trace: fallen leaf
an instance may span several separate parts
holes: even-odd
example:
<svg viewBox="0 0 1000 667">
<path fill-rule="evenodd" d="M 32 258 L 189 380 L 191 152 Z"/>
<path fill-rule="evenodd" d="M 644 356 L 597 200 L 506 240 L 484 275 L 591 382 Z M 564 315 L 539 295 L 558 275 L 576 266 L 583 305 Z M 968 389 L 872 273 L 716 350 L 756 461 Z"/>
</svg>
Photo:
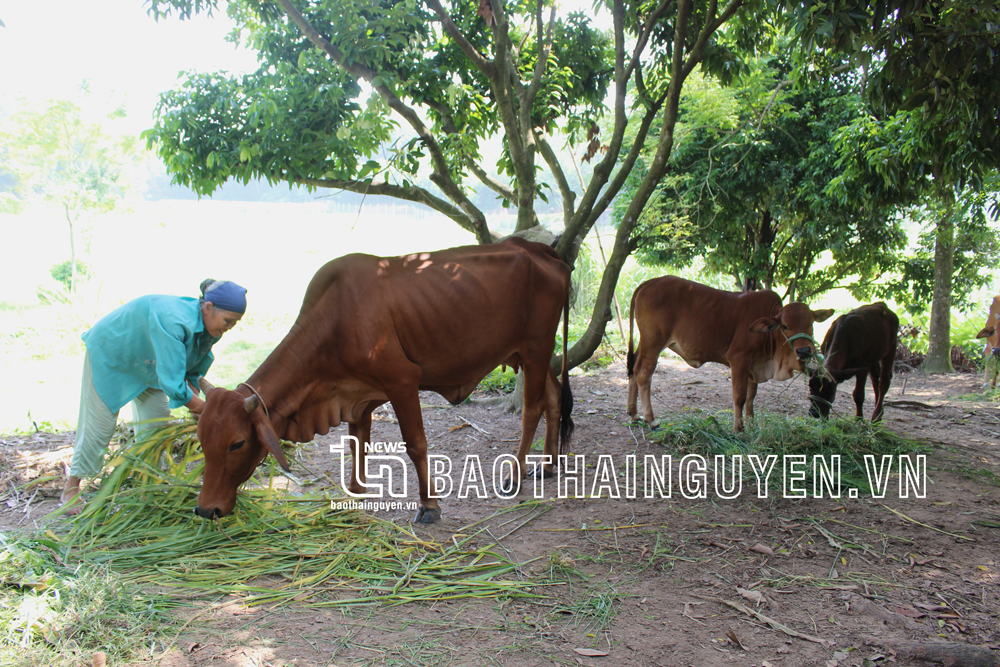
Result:
<svg viewBox="0 0 1000 667">
<path fill-rule="evenodd" d="M 907 617 L 916 619 L 925 617 L 926 614 L 910 607 L 896 606 L 890 606 L 889 610 Z"/>
<path fill-rule="evenodd" d="M 771 556 L 774 553 L 772 549 L 760 543 L 758 543 L 748 549 L 754 552 Z"/>
<path fill-rule="evenodd" d="M 593 657 L 598 657 L 610 655 L 608 652 L 594 649 L 584 648 L 574 648 L 573 650 L 577 653 L 584 656 Z"/>
<path fill-rule="evenodd" d="M 732 628 L 727 629 L 727 636 L 729 640 L 741 649 L 746 650 L 738 638 L 736 634 Z"/>
<path fill-rule="evenodd" d="M 760 592 L 737 587 L 737 593 L 747 599 L 759 604 L 764 600 L 764 596 Z"/>
</svg>

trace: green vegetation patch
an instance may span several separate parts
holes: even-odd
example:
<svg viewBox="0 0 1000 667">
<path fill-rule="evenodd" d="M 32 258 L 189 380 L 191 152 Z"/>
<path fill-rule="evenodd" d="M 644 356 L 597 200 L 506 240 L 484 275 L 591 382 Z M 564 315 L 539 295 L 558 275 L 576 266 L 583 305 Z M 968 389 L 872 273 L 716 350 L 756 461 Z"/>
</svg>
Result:
<svg viewBox="0 0 1000 667">
<path fill-rule="evenodd" d="M 821 420 L 808 417 L 792 417 L 758 412 L 752 422 L 747 422 L 744 432 L 734 434 L 731 416 L 722 412 L 718 415 L 699 410 L 689 410 L 662 418 L 660 427 L 649 434 L 649 439 L 664 446 L 677 457 L 695 453 L 712 461 L 716 455 L 746 457 L 755 453 L 762 461 L 771 454 L 778 457 L 775 469 L 768 479 L 768 487 L 780 490 L 782 484 L 781 463 L 786 455 L 805 456 L 805 488 L 813 489 L 813 460 L 816 455 L 829 462 L 834 454 L 840 456 L 841 484 L 871 492 L 864 456 L 876 456 L 876 467 L 882 456 L 917 455 L 929 451 L 928 446 L 901 437 L 878 423 L 847 417 L 837 419 Z M 750 466 L 743 464 L 743 480 L 755 479 Z M 891 472 L 897 472 L 894 464 Z"/>
</svg>

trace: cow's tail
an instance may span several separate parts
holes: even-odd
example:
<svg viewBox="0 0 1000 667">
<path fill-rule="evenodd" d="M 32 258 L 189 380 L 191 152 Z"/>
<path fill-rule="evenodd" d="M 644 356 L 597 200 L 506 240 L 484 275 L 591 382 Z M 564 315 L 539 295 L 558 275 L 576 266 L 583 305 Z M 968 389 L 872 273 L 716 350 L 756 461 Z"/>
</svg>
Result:
<svg viewBox="0 0 1000 667">
<path fill-rule="evenodd" d="M 560 454 L 566 454 L 571 436 L 574 430 L 574 426 L 571 415 L 573 404 L 573 398 L 569 382 L 568 353 L 568 320 L 570 308 L 569 291 L 567 295 L 564 310 L 563 335 L 563 351 L 561 381 L 560 414 Z"/>
<path fill-rule="evenodd" d="M 626 362 L 627 376 L 630 380 L 633 376 L 636 357 L 634 350 L 633 340 L 634 318 L 635 301 L 638 290 L 633 293 L 630 304 L 629 319 L 629 335 Z"/>
</svg>

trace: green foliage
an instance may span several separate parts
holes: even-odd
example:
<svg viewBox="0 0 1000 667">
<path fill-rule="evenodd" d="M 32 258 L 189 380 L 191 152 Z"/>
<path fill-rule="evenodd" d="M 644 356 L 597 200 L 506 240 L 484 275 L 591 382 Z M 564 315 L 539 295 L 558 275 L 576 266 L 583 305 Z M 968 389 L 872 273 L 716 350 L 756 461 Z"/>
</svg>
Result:
<svg viewBox="0 0 1000 667">
<path fill-rule="evenodd" d="M 934 177 L 950 184 L 973 182 L 986 170 L 1000 166 L 997 150 L 1000 100 L 1000 69 L 996 65 L 996 54 L 1000 48 L 1000 7 L 995 3 L 981 3 L 974 0 L 934 0 L 916 3 L 899 0 L 875 3 L 834 0 L 809 0 L 794 6 L 792 25 L 803 47 L 798 53 L 803 60 L 835 52 L 849 55 L 856 65 L 867 67 L 869 80 L 866 88 L 880 118 L 903 117 L 906 123 L 921 126 L 910 136 L 908 150 L 893 159 L 912 164 L 922 162 L 934 165 Z M 819 77 L 829 72 L 829 66 L 812 70 Z"/>
<path fill-rule="evenodd" d="M 936 236 L 937 228 L 947 216 L 954 228 L 954 266 L 952 276 L 952 306 L 966 313 L 982 305 L 972 298 L 976 291 L 992 283 L 994 279 L 994 270 L 1000 260 L 1000 232 L 996 225 L 1000 204 L 1000 180 L 995 174 L 985 182 L 991 189 L 978 191 L 968 187 L 962 190 L 953 204 L 932 195 L 927 198 L 925 205 L 911 211 L 912 220 L 919 228 L 919 235 L 912 251 L 899 259 L 898 275 L 869 291 L 880 298 L 891 298 L 902 304 L 910 314 L 925 312 L 929 309 L 933 298 Z"/>
<path fill-rule="evenodd" d="M 479 384 L 478 389 L 488 393 L 508 393 L 514 390 L 516 382 L 516 375 L 511 367 L 505 369 L 498 367 L 489 373 Z"/>
<path fill-rule="evenodd" d="M 166 612 L 168 604 L 164 596 L 151 596 L 104 566 L 69 566 L 57 555 L 61 546 L 53 533 L 33 535 L 0 534 L 0 662 L 7 664 L 45 664 L 53 667 L 74 666 L 86 662 L 94 651 L 108 652 L 109 664 L 121 664 L 150 650 L 150 643 L 157 642 L 169 621 Z"/>
<path fill-rule="evenodd" d="M 733 283 L 743 289 L 787 287 L 787 298 L 807 299 L 838 286 L 850 275 L 862 283 L 869 283 L 892 266 L 893 252 L 901 247 L 904 237 L 889 205 L 874 185 L 860 179 L 849 182 L 854 201 L 831 199 L 825 185 L 845 178 L 833 140 L 841 126 L 858 114 L 862 103 L 849 76 L 833 77 L 824 84 L 798 90 L 788 85 L 789 64 L 781 58 L 771 57 L 755 63 L 732 90 L 708 85 L 689 87 L 678 126 L 678 146 L 673 156 L 674 168 L 644 212 L 641 222 L 638 256 L 643 263 L 687 266 L 702 258 L 708 271 L 732 277 Z"/>
<path fill-rule="evenodd" d="M 339 62 L 313 46 L 277 7 L 249 1 L 229 3 L 227 11 L 239 26 L 238 36 L 259 53 L 261 67 L 257 72 L 240 78 L 216 74 L 188 73 L 179 90 L 162 94 L 154 128 L 142 135 L 165 163 L 175 182 L 207 195 L 229 179 L 244 183 L 257 179 L 368 191 L 360 185 L 380 182 L 410 188 L 420 181 L 418 171 L 429 168 L 428 142 L 390 113 L 390 98 L 426 112 L 433 135 L 447 163 L 447 176 L 460 184 L 466 178 L 465 160 L 479 158 L 479 143 L 500 129 L 491 99 L 494 95 L 486 78 L 474 68 L 454 41 L 430 27 L 437 21 L 426 4 L 412 0 L 391 1 L 339 0 L 334 3 L 306 4 L 301 10 L 312 26 L 344 57 Z M 609 52 L 609 37 L 593 29 L 585 14 L 571 14 L 555 23 L 555 44 L 535 106 L 533 123 L 546 124 L 565 117 L 568 129 L 579 128 L 602 106 L 610 77 L 606 62 Z M 453 20 L 477 48 L 489 53 L 489 31 L 470 0 L 455 5 Z M 530 75 L 539 54 L 534 33 L 515 28 L 513 37 L 521 46 L 519 67 Z M 158 16 L 169 15 L 172 6 L 183 16 L 209 5 L 176 1 L 152 5 Z M 377 93 L 366 98 L 361 85 L 364 81 Z M 531 8 L 514 5 L 512 12 L 530 15 Z M 413 198 L 399 190 L 397 196 Z"/>
<path fill-rule="evenodd" d="M 26 105 L 5 119 L 0 127 L 0 153 L 4 159 L 0 172 L 13 180 L 12 191 L 21 201 L 43 201 L 59 205 L 72 219 L 84 213 L 92 214 L 108 212 L 120 206 L 129 187 L 126 170 L 136 157 L 136 143 L 134 137 L 109 135 L 100 124 L 85 123 L 81 108 L 68 100 L 52 100 L 40 107 L 30 107 Z"/>
<path fill-rule="evenodd" d="M 950 328 L 950 342 L 952 348 L 960 348 L 967 359 L 978 366 L 982 367 L 984 360 L 983 354 L 984 340 L 975 338 L 983 326 L 983 318 L 978 316 L 964 318 L 952 313 Z M 901 340 L 911 351 L 920 354 L 926 354 L 929 347 L 929 316 L 926 312 L 908 317 L 900 317 L 901 331 L 906 331 L 908 326 L 913 328 L 908 331 L 913 331 L 915 335 L 909 335 Z"/>
<path fill-rule="evenodd" d="M 68 292 L 71 288 L 71 279 L 72 275 L 71 260 L 67 260 L 64 262 L 53 266 L 50 271 L 52 278 L 63 285 Z M 90 273 L 86 265 L 77 259 L 76 263 L 77 279 L 86 279 L 90 277 Z"/>
</svg>

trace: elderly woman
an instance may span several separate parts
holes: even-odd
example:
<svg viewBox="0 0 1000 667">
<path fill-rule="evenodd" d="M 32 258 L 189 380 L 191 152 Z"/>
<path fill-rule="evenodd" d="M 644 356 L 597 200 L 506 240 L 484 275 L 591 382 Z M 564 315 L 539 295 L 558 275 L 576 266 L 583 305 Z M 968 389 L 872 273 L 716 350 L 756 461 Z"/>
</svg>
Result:
<svg viewBox="0 0 1000 667">
<path fill-rule="evenodd" d="M 122 306 L 103 318 L 82 336 L 87 348 L 84 364 L 79 416 L 72 461 L 61 497 L 62 503 L 69 503 L 79 494 L 81 477 L 95 477 L 102 468 L 105 454 L 115 430 L 119 410 L 131 400 L 137 435 L 167 420 L 171 409 L 184 406 L 197 415 L 205 405 L 196 387 L 213 362 L 212 346 L 241 319 L 246 309 L 246 289 L 230 281 L 205 280 L 201 285 L 202 298 L 153 295 L 140 297 Z"/>
</svg>

